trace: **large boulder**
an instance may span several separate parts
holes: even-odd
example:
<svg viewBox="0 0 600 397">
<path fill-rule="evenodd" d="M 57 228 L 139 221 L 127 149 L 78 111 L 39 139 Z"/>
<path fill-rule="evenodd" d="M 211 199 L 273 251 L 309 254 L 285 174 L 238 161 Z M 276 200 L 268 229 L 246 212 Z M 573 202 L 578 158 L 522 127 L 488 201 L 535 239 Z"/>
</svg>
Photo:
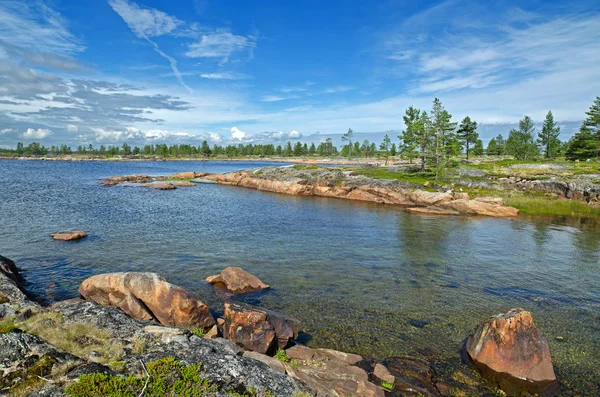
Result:
<svg viewBox="0 0 600 397">
<path fill-rule="evenodd" d="M 269 286 L 253 275 L 239 267 L 227 267 L 218 275 L 211 276 L 206 279 L 206 282 L 214 285 L 218 288 L 224 288 L 233 293 L 236 294 L 261 290 L 269 288 Z"/>
<path fill-rule="evenodd" d="M 207 306 L 184 289 L 169 283 L 158 274 L 150 273 L 124 272 L 126 273 L 112 273 L 93 276 L 83 281 L 79 288 L 79 292 L 88 300 L 104 305 L 118 307 L 129 315 L 137 319 L 144 320 L 155 319 L 165 325 L 184 327 L 211 327 L 216 323 Z"/>
<path fill-rule="evenodd" d="M 300 321 L 276 312 L 271 311 L 237 303 L 225 303 L 223 334 L 225 338 L 235 343 L 245 349 L 265 354 L 273 355 L 278 349 L 283 349 L 296 339 L 300 330 Z"/>
<path fill-rule="evenodd" d="M 496 380 L 505 391 L 526 388 L 533 392 L 539 392 L 556 380 L 549 349 L 547 342 L 533 322 L 531 313 L 519 308 L 491 317 L 478 325 L 466 343 L 466 350 L 475 364 L 486 376 Z"/>
<path fill-rule="evenodd" d="M 87 235 L 84 231 L 69 231 L 67 232 L 60 232 L 49 235 L 55 240 L 62 241 L 72 241 L 79 240 L 88 236 Z"/>
</svg>

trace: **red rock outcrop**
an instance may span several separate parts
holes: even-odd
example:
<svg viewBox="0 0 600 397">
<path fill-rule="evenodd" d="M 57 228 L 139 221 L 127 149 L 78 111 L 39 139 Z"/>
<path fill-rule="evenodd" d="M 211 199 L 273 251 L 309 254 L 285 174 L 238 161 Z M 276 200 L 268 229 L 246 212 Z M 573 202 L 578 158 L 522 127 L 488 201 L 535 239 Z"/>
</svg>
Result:
<svg viewBox="0 0 600 397">
<path fill-rule="evenodd" d="M 225 303 L 223 334 L 224 338 L 229 340 L 245 349 L 265 354 L 273 354 L 279 349 L 283 349 L 291 342 L 296 339 L 300 330 L 300 321 L 275 312 L 235 303 Z"/>
<path fill-rule="evenodd" d="M 556 379 L 547 342 L 533 322 L 531 313 L 522 309 L 512 309 L 506 313 L 494 316 L 479 324 L 467 341 L 466 346 L 467 352 L 476 365 L 481 369 L 484 374 L 498 381 L 503 389 L 507 391 L 513 387 L 516 381 L 518 388 L 529 388 L 536 392 L 542 390 Z"/>
<path fill-rule="evenodd" d="M 123 176 L 111 177 L 104 179 L 102 184 L 107 186 L 120 184 L 125 182 L 136 183 L 148 183 L 152 182 L 152 178 L 147 175 L 141 174 L 135 174 L 137 175 Z"/>
<path fill-rule="evenodd" d="M 210 284 L 214 285 L 218 288 L 224 288 L 235 294 L 261 290 L 269 288 L 269 286 L 253 275 L 239 267 L 227 267 L 218 275 L 208 277 L 205 281 Z"/>
<path fill-rule="evenodd" d="M 71 231 L 67 232 L 63 232 L 55 233 L 50 235 L 54 240 L 65 241 L 73 241 L 81 239 L 86 237 L 87 235 L 85 232 L 81 231 Z"/>
<path fill-rule="evenodd" d="M 124 272 L 126 273 L 110 273 L 93 276 L 83 281 L 79 288 L 79 292 L 86 299 L 102 305 L 118 307 L 127 314 L 137 319 L 144 320 L 156 319 L 162 324 L 170 326 L 187 327 L 194 326 L 203 328 L 212 326 L 216 323 L 207 306 L 184 289 L 169 283 L 158 274 L 150 273 Z"/>
<path fill-rule="evenodd" d="M 430 192 L 425 190 L 402 188 L 392 188 L 364 185 L 355 185 L 351 184 L 337 185 L 313 183 L 309 183 L 305 180 L 294 178 L 287 180 L 277 180 L 258 177 L 246 172 L 234 172 L 222 174 L 208 174 L 204 178 L 221 184 L 238 186 L 288 195 L 319 196 L 406 206 L 411 207 L 434 207 L 426 213 L 449 215 L 457 213 L 464 215 L 479 215 L 497 217 L 516 217 L 519 212 L 516 208 L 499 205 L 497 200 L 469 200 L 467 193 Z M 412 212 L 423 212 L 414 210 Z"/>
<path fill-rule="evenodd" d="M 173 174 L 169 176 L 169 179 L 179 179 L 186 180 L 198 178 L 202 177 L 206 175 L 206 173 L 199 173 L 191 171 L 189 172 L 182 172 Z"/>
</svg>

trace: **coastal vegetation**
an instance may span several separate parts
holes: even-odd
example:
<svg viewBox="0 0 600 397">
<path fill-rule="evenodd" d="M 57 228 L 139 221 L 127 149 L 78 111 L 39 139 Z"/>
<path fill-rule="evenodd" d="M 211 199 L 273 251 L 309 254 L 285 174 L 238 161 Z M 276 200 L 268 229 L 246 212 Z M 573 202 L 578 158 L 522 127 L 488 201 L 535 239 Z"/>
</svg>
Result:
<svg viewBox="0 0 600 397">
<path fill-rule="evenodd" d="M 65 390 L 67 395 L 73 397 L 100 396 L 109 396 L 134 397 L 140 395 L 160 397 L 165 396 L 177 396 L 194 397 L 211 396 L 220 391 L 219 385 L 213 384 L 207 379 L 202 377 L 202 364 L 185 365 L 179 362 L 172 357 L 167 357 L 144 364 L 145 375 L 120 376 L 97 373 L 82 375 L 77 382 L 67 386 Z M 252 387 L 242 392 L 234 390 L 226 390 L 227 395 L 242 397 L 271 397 L 272 393 L 265 391 L 255 391 Z"/>
</svg>

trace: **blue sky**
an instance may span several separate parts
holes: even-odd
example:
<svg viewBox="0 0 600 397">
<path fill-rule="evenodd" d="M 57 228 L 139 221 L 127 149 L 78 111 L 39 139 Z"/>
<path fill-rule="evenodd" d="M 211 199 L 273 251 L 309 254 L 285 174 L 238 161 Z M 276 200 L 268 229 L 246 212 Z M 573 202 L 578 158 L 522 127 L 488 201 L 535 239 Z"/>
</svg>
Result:
<svg viewBox="0 0 600 397">
<path fill-rule="evenodd" d="M 486 2 L 460 1 L 342 1 L 264 2 L 193 0 L 170 1 L 162 0 L 46 0 L 34 1 L 0 0 L 0 145 L 13 147 L 19 141 L 52 144 L 186 143 L 199 144 L 206 138 L 210 144 L 284 142 L 289 139 L 316 142 L 331 136 L 336 139 L 349 128 L 361 133 L 359 138 L 379 141 L 385 131 L 395 136 L 402 128 L 402 113 L 410 105 L 429 109 L 434 97 L 439 97 L 457 122 L 467 115 L 479 122 L 484 142 L 498 133 L 506 134 L 525 113 L 540 122 L 550 108 L 563 127 L 563 140 L 571 136 L 600 90 L 600 4 L 596 1 L 508 1 Z"/>
</svg>

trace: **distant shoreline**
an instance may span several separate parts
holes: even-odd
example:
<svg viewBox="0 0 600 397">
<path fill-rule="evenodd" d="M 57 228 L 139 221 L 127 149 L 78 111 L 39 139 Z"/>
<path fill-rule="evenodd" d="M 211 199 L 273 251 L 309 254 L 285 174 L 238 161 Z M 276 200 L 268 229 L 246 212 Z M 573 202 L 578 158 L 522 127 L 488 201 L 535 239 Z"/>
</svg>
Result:
<svg viewBox="0 0 600 397">
<path fill-rule="evenodd" d="M 277 157 L 259 158 L 165 158 L 107 158 L 85 157 L 0 157 L 0 160 L 42 161 L 97 162 L 136 162 L 143 161 L 154 162 L 177 161 L 184 162 L 191 161 L 206 162 L 219 161 L 242 162 L 282 162 L 302 164 L 324 164 L 347 165 L 361 165 L 372 164 L 382 165 L 386 162 L 383 159 L 365 158 L 358 160 L 337 159 L 325 158 L 281 158 Z M 388 161 L 388 165 L 393 165 L 393 161 Z"/>
</svg>

